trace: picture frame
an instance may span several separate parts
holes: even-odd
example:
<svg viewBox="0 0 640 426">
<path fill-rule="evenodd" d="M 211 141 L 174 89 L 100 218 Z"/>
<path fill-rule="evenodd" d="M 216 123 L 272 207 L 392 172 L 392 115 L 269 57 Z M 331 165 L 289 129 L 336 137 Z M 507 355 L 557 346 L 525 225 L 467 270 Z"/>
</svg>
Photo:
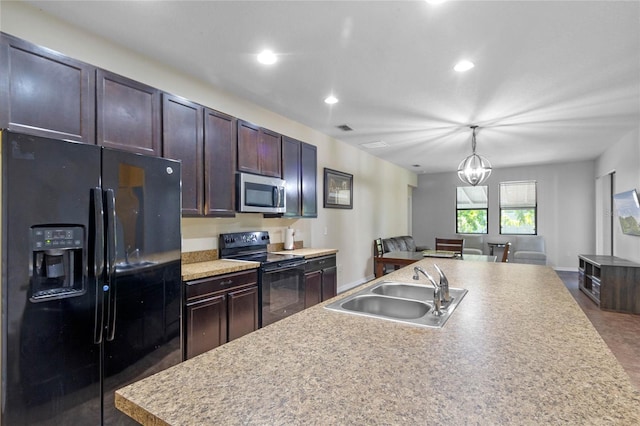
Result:
<svg viewBox="0 0 640 426">
<path fill-rule="evenodd" d="M 353 175 L 335 170 L 332 169 L 324 168 L 324 208 L 351 209 L 353 208 Z"/>
</svg>

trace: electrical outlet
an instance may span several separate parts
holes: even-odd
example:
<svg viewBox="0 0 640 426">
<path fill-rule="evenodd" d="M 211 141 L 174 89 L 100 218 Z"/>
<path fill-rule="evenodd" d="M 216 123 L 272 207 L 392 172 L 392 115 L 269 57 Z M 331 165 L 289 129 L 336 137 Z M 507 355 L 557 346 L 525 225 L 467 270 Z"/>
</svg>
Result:
<svg viewBox="0 0 640 426">
<path fill-rule="evenodd" d="M 323 235 L 326 235 L 324 236 L 328 235 L 328 229 L 325 225 Z"/>
</svg>

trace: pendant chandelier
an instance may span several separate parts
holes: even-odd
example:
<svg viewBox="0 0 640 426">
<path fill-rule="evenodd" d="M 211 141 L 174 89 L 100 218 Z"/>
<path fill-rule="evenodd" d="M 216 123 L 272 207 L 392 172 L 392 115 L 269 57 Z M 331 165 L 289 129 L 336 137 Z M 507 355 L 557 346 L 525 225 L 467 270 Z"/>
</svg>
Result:
<svg viewBox="0 0 640 426">
<path fill-rule="evenodd" d="M 464 182 L 472 186 L 475 186 L 484 182 L 488 179 L 491 173 L 492 169 L 491 165 L 487 159 L 476 154 L 476 128 L 479 126 L 470 126 L 473 132 L 472 137 L 472 154 L 463 160 L 458 167 L 458 177 Z"/>
</svg>

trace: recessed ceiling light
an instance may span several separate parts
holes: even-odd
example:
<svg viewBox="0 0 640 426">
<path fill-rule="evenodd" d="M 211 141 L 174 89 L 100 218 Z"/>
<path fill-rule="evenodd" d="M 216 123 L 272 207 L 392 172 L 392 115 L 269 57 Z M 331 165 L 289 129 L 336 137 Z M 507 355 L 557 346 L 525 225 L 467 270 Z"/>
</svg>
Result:
<svg viewBox="0 0 640 426">
<path fill-rule="evenodd" d="M 324 102 L 328 104 L 334 104 L 338 102 L 339 101 L 335 96 L 331 95 L 328 96 L 328 97 L 324 99 Z"/>
<path fill-rule="evenodd" d="M 269 50 L 263 50 L 257 57 L 258 62 L 268 65 L 274 64 L 277 60 L 277 57 L 273 51 Z"/>
<path fill-rule="evenodd" d="M 467 60 L 462 60 L 455 65 L 454 70 L 458 72 L 464 72 L 469 70 L 473 68 L 475 65 L 471 62 Z"/>
</svg>

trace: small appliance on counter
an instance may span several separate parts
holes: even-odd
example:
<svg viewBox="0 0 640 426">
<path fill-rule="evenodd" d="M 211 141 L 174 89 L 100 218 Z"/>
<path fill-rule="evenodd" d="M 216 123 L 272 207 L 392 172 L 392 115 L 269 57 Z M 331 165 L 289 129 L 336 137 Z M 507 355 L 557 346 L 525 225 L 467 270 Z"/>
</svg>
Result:
<svg viewBox="0 0 640 426">
<path fill-rule="evenodd" d="M 260 262 L 258 273 L 260 314 L 259 327 L 265 326 L 305 309 L 305 288 L 304 284 L 306 259 L 302 256 L 287 254 L 267 253 L 267 247 L 270 242 L 269 232 L 264 231 L 219 234 L 219 242 L 220 258 Z"/>
</svg>

